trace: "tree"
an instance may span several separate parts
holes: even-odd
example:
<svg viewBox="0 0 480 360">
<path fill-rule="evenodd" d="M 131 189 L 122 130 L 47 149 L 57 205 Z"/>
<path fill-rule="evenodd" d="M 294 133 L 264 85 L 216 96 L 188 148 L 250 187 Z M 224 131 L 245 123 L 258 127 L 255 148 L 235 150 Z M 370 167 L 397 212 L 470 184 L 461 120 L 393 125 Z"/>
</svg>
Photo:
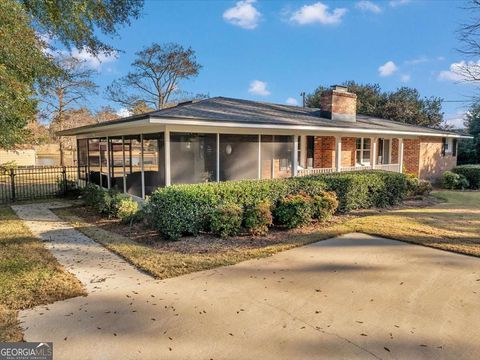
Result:
<svg viewBox="0 0 480 360">
<path fill-rule="evenodd" d="M 54 139 L 59 139 L 55 134 L 57 131 L 64 130 L 81 126 L 98 123 L 97 118 L 91 113 L 89 109 L 83 107 L 78 109 L 68 109 L 63 112 L 62 119 L 62 123 L 56 122 L 52 122 L 49 129 L 51 134 Z M 73 155 L 76 150 L 76 141 L 74 137 L 62 137 L 61 142 L 59 142 L 61 151 L 60 153 L 61 157 L 60 159 L 61 165 L 65 165 L 65 153 L 69 152 Z"/>
<path fill-rule="evenodd" d="M 107 89 L 107 97 L 111 100 L 118 103 L 132 111 L 133 113 L 135 109 L 160 109 L 166 106 L 171 100 L 172 95 L 179 90 L 179 85 L 180 81 L 194 77 L 198 75 L 201 65 L 197 62 L 195 52 L 191 48 L 185 49 L 180 44 L 170 43 L 163 45 L 155 43 L 136 54 L 136 60 L 131 64 L 133 69 L 125 76 L 113 82 Z"/>
<path fill-rule="evenodd" d="M 143 0 L 93 0 L 67 1 L 63 0 L 57 1 L 19 0 L 26 13 L 30 15 L 33 20 L 32 26 L 39 32 L 57 39 L 69 48 L 73 46 L 79 49 L 85 49 L 95 55 L 113 52 L 115 49 L 98 38 L 94 31 L 98 30 L 105 35 L 114 36 L 118 35 L 118 26 L 129 25 L 132 18 L 137 20 L 143 7 Z"/>
<path fill-rule="evenodd" d="M 470 15 L 471 21 L 472 22 L 463 24 L 458 32 L 458 37 L 462 46 L 458 49 L 460 53 L 467 57 L 471 61 L 462 61 L 455 67 L 455 71 L 459 76 L 462 81 L 476 82 L 480 81 L 480 64 L 477 60 L 480 55 L 480 0 L 470 0 L 469 5 L 465 7 L 466 12 Z"/>
<path fill-rule="evenodd" d="M 460 144 L 462 146 L 459 150 L 459 162 L 461 157 L 461 163 L 480 163 L 480 102 L 478 101 L 472 104 L 468 110 L 465 116 L 464 125 L 468 133 L 474 137 L 474 139 L 470 141 L 461 141 Z"/>
<path fill-rule="evenodd" d="M 55 70 L 42 51 L 42 43 L 34 31 L 29 25 L 29 20 L 27 16 L 22 10 L 21 6 L 15 2 L 2 0 L 0 4 L 0 130 L 0 148 L 12 148 L 17 144 L 23 141 L 28 134 L 26 125 L 35 119 L 36 105 L 34 84 Z"/>
<path fill-rule="evenodd" d="M 442 99 L 434 97 L 428 98 L 422 98 L 416 89 L 405 87 L 400 88 L 393 92 L 383 92 L 378 84 L 359 84 L 353 81 L 347 81 L 342 84 L 348 86 L 349 90 L 357 95 L 357 113 L 391 120 L 409 124 L 433 127 L 442 127 L 443 115 L 441 108 Z M 329 89 L 324 86 L 320 86 L 311 94 L 307 95 L 307 106 L 312 107 L 320 107 L 320 96 Z"/>
<path fill-rule="evenodd" d="M 103 34 L 113 36 L 117 34 L 118 26 L 128 24 L 132 18 L 137 18 L 143 5 L 143 0 L 86 0 L 76 1 L 0 0 L 0 129 L 0 148 L 11 148 L 24 141 L 29 132 L 26 125 L 34 120 L 37 107 L 36 88 L 44 79 L 59 71 L 46 51 L 47 42 L 43 40 L 44 35 L 59 41 L 68 48 L 75 47 L 96 54 L 103 52 L 113 52 L 113 48 L 99 39 L 94 33 L 97 29 Z"/>
<path fill-rule="evenodd" d="M 72 106 L 79 105 L 86 100 L 88 96 L 96 92 L 97 85 L 90 79 L 95 72 L 85 67 L 84 62 L 74 57 L 66 56 L 59 56 L 56 61 L 58 65 L 63 71 L 59 72 L 54 76 L 52 76 L 40 87 L 41 101 L 44 105 L 44 112 L 54 126 L 56 131 L 61 131 L 65 129 L 65 115 L 68 110 L 72 110 Z M 60 148 L 60 164 L 64 166 L 64 151 L 65 139 L 60 136 L 53 137 L 58 140 Z"/>
</svg>

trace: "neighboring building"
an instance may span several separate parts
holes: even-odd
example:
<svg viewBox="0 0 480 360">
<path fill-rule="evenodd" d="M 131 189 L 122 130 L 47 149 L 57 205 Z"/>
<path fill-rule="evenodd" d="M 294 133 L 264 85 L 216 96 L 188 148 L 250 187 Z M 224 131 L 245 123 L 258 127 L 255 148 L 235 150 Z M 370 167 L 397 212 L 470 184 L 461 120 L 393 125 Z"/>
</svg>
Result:
<svg viewBox="0 0 480 360">
<path fill-rule="evenodd" d="M 182 103 L 174 107 L 103 123 L 66 130 L 59 134 L 77 136 L 79 173 L 82 177 L 105 187 L 118 189 L 139 197 L 150 194 L 155 188 L 175 184 L 246 179 L 263 179 L 324 173 L 373 169 L 401 172 L 405 170 L 423 178 L 435 180 L 445 171 L 456 165 L 458 139 L 463 137 L 457 133 L 417 126 L 356 114 L 356 96 L 342 86 L 335 86 L 321 98 L 322 110 L 220 97 Z"/>
<path fill-rule="evenodd" d="M 31 149 L 19 149 L 17 150 L 0 150 L 0 166 L 4 164 L 14 164 L 17 166 L 34 166 L 35 164 L 36 155 L 35 150 Z"/>
<path fill-rule="evenodd" d="M 59 144 L 44 144 L 42 145 L 23 145 L 23 149 L 7 150 L 0 150 L 0 165 L 7 163 L 13 163 L 17 166 L 25 167 L 26 166 L 30 167 L 39 166 L 60 166 L 60 155 Z M 77 158 L 76 149 L 70 150 L 66 148 L 64 152 L 65 160 L 65 165 L 68 166 L 76 165 Z"/>
</svg>

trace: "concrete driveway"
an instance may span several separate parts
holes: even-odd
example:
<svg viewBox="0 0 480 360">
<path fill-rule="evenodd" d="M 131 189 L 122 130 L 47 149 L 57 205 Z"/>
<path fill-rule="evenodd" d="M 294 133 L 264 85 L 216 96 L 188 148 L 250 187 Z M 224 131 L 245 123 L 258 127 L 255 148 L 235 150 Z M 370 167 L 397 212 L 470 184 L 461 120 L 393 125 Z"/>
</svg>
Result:
<svg viewBox="0 0 480 360">
<path fill-rule="evenodd" d="M 357 359 L 477 359 L 480 349 L 480 259 L 360 234 L 352 234 L 283 252 L 267 258 L 160 281 L 139 272 L 122 260 L 63 223 L 43 205 L 29 205 L 28 209 L 20 207 L 14 208 L 37 235 L 48 241 L 47 245 L 63 264 L 86 284 L 89 295 L 21 312 L 26 341 L 54 341 L 54 359 Z"/>
</svg>

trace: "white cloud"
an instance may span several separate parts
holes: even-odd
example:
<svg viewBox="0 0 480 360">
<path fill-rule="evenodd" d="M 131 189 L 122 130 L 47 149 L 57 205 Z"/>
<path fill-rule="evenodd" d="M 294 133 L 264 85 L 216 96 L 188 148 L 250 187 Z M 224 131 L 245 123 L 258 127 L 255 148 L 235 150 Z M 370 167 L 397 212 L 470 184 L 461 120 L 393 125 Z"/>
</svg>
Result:
<svg viewBox="0 0 480 360">
<path fill-rule="evenodd" d="M 380 76 L 385 77 L 389 76 L 396 72 L 399 69 L 393 61 L 389 61 L 379 67 L 378 70 Z"/>
<path fill-rule="evenodd" d="M 464 122 L 465 116 L 467 112 L 462 110 L 461 110 L 459 111 L 458 111 L 454 114 L 449 114 L 445 116 L 445 120 L 443 121 L 447 124 L 445 125 L 450 125 L 457 129 L 460 128 L 464 128 Z"/>
<path fill-rule="evenodd" d="M 286 99 L 286 104 L 296 106 L 298 105 L 298 100 L 296 98 L 290 97 Z"/>
<path fill-rule="evenodd" d="M 401 82 L 406 83 L 410 81 L 411 80 L 411 76 L 408 74 L 402 74 L 400 78 Z"/>
<path fill-rule="evenodd" d="M 303 6 L 292 14 L 290 17 L 290 21 L 297 24 L 302 25 L 317 23 L 324 25 L 331 25 L 340 23 L 343 17 L 348 10 L 344 8 L 336 8 L 332 11 L 328 11 L 328 6 L 320 2 L 318 2 L 311 5 L 307 5 Z"/>
<path fill-rule="evenodd" d="M 255 0 L 243 0 L 237 2 L 234 7 L 227 9 L 223 14 L 224 20 L 234 25 L 239 26 L 245 29 L 255 29 L 260 21 L 261 17 L 261 13 L 252 5 L 257 1 Z"/>
<path fill-rule="evenodd" d="M 84 66 L 92 69 L 99 70 L 102 64 L 113 62 L 117 59 L 117 54 L 112 54 L 108 55 L 104 53 L 99 53 L 96 57 L 84 49 L 80 50 L 73 48 L 70 55 L 84 62 Z"/>
<path fill-rule="evenodd" d="M 267 88 L 267 83 L 259 80 L 253 80 L 250 84 L 248 91 L 250 93 L 263 96 L 267 96 L 270 95 L 270 91 Z"/>
<path fill-rule="evenodd" d="M 478 76 L 480 71 L 480 60 L 476 61 L 469 61 L 467 62 L 463 60 L 462 61 L 450 64 L 449 70 L 445 70 L 441 71 L 438 75 L 438 80 L 455 81 L 462 81 L 467 80 L 463 74 L 465 68 L 469 67 L 471 72 L 473 76 Z"/>
<path fill-rule="evenodd" d="M 355 5 L 355 7 L 363 11 L 369 11 L 375 13 L 379 13 L 383 10 L 378 5 L 371 1 L 365 0 L 364 0 L 357 2 Z"/>
<path fill-rule="evenodd" d="M 127 109 L 125 108 L 120 108 L 116 111 L 116 115 L 118 115 L 120 117 L 127 117 L 133 114 Z"/>
<path fill-rule="evenodd" d="M 390 0 L 389 3 L 390 6 L 392 7 L 396 7 L 408 4 L 412 0 Z"/>
</svg>

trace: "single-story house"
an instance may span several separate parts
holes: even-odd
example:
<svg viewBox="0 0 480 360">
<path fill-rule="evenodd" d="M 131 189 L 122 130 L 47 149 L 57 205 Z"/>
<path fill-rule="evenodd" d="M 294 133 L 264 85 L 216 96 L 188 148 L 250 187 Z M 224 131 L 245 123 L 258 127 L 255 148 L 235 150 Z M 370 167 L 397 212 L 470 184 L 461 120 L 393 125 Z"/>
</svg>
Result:
<svg viewBox="0 0 480 360">
<path fill-rule="evenodd" d="M 173 107 L 102 123 L 62 131 L 60 135 L 77 137 L 79 177 L 107 188 L 115 188 L 135 196 L 143 198 L 157 188 L 177 184 L 246 179 L 265 179 L 335 172 L 374 169 L 399 172 L 406 171 L 434 181 L 445 171 L 456 165 L 458 139 L 463 138 L 458 133 L 406 124 L 356 113 L 356 96 L 343 86 L 333 86 L 322 96 L 320 109 L 284 105 L 221 97 L 181 103 Z"/>
</svg>

